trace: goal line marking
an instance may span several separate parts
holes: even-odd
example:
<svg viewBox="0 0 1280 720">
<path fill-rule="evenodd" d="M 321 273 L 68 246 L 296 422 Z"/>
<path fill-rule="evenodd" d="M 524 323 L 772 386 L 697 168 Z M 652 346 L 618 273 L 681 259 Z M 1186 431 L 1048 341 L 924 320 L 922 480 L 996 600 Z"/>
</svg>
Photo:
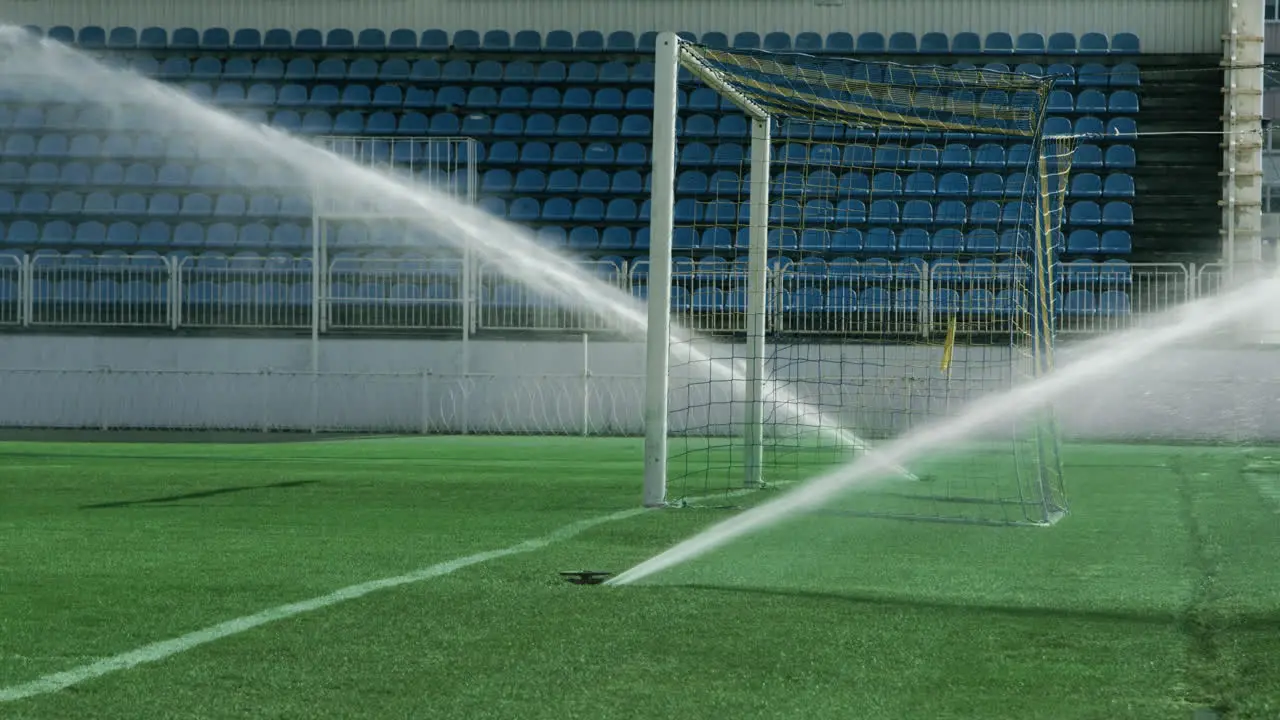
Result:
<svg viewBox="0 0 1280 720">
<path fill-rule="evenodd" d="M 156 642 L 71 669 L 46 675 L 26 683 L 0 688 L 0 704 L 60 691 L 75 685 L 113 673 L 156 662 L 218 640 L 268 624 L 359 598 L 375 592 L 444 576 L 465 568 L 508 556 L 536 551 L 558 542 L 567 540 L 593 527 L 638 516 L 651 511 L 647 508 L 632 508 L 566 525 L 546 535 L 503 548 L 478 553 L 431 565 L 409 573 L 348 586 L 324 595 L 305 600 L 281 605 L 229 620 L 173 638 Z M 739 496 L 756 491 L 743 489 L 714 495 L 710 497 Z M 690 498 L 699 502 L 710 498 Z"/>
</svg>

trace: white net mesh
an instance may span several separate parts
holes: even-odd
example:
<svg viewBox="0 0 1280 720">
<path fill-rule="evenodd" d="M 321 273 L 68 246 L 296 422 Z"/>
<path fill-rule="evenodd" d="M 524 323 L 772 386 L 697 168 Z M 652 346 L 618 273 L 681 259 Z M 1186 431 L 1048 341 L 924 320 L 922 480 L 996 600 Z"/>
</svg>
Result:
<svg viewBox="0 0 1280 720">
<path fill-rule="evenodd" d="M 742 364 L 749 359 L 742 338 L 749 325 L 747 264 L 753 186 L 767 190 L 768 269 L 765 282 L 764 480 L 796 480 L 862 452 L 877 439 L 895 436 L 928 419 L 950 415 L 967 401 L 1048 369 L 1052 356 L 1054 248 L 1061 244 L 1062 207 L 1074 144 L 1071 138 L 1045 138 L 1039 130 L 1053 79 L 963 67 L 921 67 L 684 46 L 682 79 L 673 240 L 672 306 L 680 322 L 718 338 L 697 350 L 673 346 L 668 495 L 674 499 L 742 486 L 751 427 L 745 398 L 699 354 Z M 937 478 L 859 505 L 869 513 L 1005 522 L 1042 522 L 1064 508 L 1052 420 L 1047 414 L 1026 426 L 1008 427 L 931 473 Z M 772 140 L 767 185 L 751 175 L 750 122 L 733 101 L 750 103 L 770 115 Z"/>
</svg>

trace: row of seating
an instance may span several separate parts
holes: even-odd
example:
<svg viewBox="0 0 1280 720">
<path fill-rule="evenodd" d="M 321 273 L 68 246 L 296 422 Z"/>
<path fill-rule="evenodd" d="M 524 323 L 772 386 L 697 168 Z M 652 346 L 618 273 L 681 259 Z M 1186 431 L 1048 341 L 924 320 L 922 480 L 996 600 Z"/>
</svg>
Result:
<svg viewBox="0 0 1280 720">
<path fill-rule="evenodd" d="M 571 141 L 497 141 L 492 144 L 421 140 L 386 144 L 388 159 L 401 162 L 432 161 L 440 165 L 469 164 L 549 166 L 553 165 L 642 166 L 648 164 L 648 147 L 634 140 L 617 144 L 601 140 L 584 144 Z M 942 147 L 927 143 L 912 147 L 791 143 L 778 146 L 771 158 L 774 163 L 806 166 L 880 169 L 913 168 L 1026 168 L 1030 162 L 1031 146 L 1026 144 L 1000 145 L 992 142 L 975 147 L 960 143 L 949 143 Z M 0 149 L 0 158 L 83 159 L 105 157 L 149 159 L 161 158 L 193 159 L 225 149 L 221 146 L 197 146 L 190 138 L 179 138 L 167 142 L 162 136 L 144 135 L 134 138 L 124 134 L 111 134 L 104 139 L 92 134 L 67 135 L 53 132 L 39 137 L 18 132 L 8 136 Z M 692 141 L 681 144 L 678 161 L 683 167 L 741 166 L 749 161 L 748 148 L 741 143 L 723 142 L 714 144 Z M 1072 152 L 1073 167 L 1082 170 L 1106 168 L 1130 169 L 1136 166 L 1136 155 L 1132 146 L 1082 143 Z M 361 156 L 379 159 L 378 153 Z"/>
<path fill-rule="evenodd" d="M 134 191 L 117 195 L 103 190 L 84 195 L 70 190 L 53 194 L 33 190 L 16 196 L 11 191 L 0 191 L 0 216 L 81 215 L 213 218 L 272 218 L 311 217 L 312 207 L 308 197 L 296 194 L 220 194 L 192 193 L 181 196 L 165 191 L 147 197 Z M 994 200 L 965 201 L 912 199 L 902 203 L 887 198 L 865 202 L 859 199 L 802 201 L 786 198 L 771 203 L 769 223 L 808 226 L 874 224 L 961 225 L 1026 224 L 1035 214 L 1030 204 L 1015 200 L 1001 204 Z M 515 222 L 623 222 L 648 221 L 649 200 L 638 203 L 629 198 L 548 198 L 518 197 L 510 201 L 491 196 L 480 199 L 480 208 Z M 726 200 L 702 203 L 692 198 L 680 198 L 674 205 L 674 219 L 677 225 L 710 224 L 747 224 L 751 203 Z M 1133 222 L 1131 204 L 1123 201 L 1110 201 L 1101 206 L 1090 199 L 1068 203 L 1068 224 L 1130 226 Z"/>
<path fill-rule="evenodd" d="M 587 52 L 654 52 L 657 31 L 635 34 L 629 31 L 581 31 L 576 35 L 566 30 L 550 30 L 545 36 L 538 30 L 509 31 L 498 29 L 481 32 L 469 29 L 457 30 L 452 37 L 443 29 L 416 30 L 367 28 L 358 32 L 338 27 L 323 33 L 317 29 L 291 30 L 242 28 L 233 33 L 226 28 L 210 27 L 202 31 L 188 27 L 176 28 L 171 34 L 162 27 L 116 27 L 110 31 L 91 25 L 76 30 L 66 25 L 49 28 L 48 37 L 84 48 L 198 50 L 398 51 Z M 684 39 L 717 48 L 756 49 L 779 52 L 829 53 L 1020 54 L 1032 55 L 1117 54 L 1138 54 L 1141 50 L 1139 37 L 1124 31 L 1109 38 L 1104 33 L 1088 32 L 1077 38 L 1072 32 L 1055 32 L 1046 39 L 1041 33 L 1023 32 L 1016 37 L 1006 32 L 989 32 L 984 39 L 975 32 L 961 32 L 952 37 L 940 32 L 926 32 L 919 38 L 912 32 L 897 32 L 887 36 L 877 32 L 851 33 L 837 30 L 824 37 L 814 32 L 800 32 L 794 36 L 781 30 L 762 34 L 746 30 L 730 36 L 724 32 L 710 31 L 699 37 L 687 32 L 680 33 Z M 39 34 L 40 27 L 28 26 Z"/>
<path fill-rule="evenodd" d="M 1021 197 L 1035 191 L 1036 182 L 1028 182 L 1027 173 L 1013 172 L 1006 175 L 994 172 L 982 172 L 971 175 L 961 172 L 936 173 L 921 171 L 905 174 L 888 171 L 869 173 L 850 171 L 839 175 L 826 169 L 809 172 L 787 170 L 770 176 L 770 197 L 846 197 L 875 196 L 891 198 L 901 196 L 932 197 Z M 510 170 L 500 169 L 487 170 L 481 178 L 481 192 L 487 194 L 556 192 L 619 193 L 615 186 L 620 173 L 612 175 L 602 170 L 586 170 L 579 176 L 574 170 L 557 170 L 547 175 L 538 170 L 522 170 L 513 175 Z M 739 197 L 748 191 L 749 176 L 740 178 L 734 171 L 718 171 L 708 175 L 700 171 L 683 171 L 676 177 L 676 195 Z M 1070 175 L 1067 196 L 1077 198 L 1132 198 L 1136 192 L 1132 175 L 1114 171 L 1103 177 L 1090 171 Z M 638 177 L 626 176 L 624 182 L 639 181 Z M 5 178 L 0 164 L 0 183 Z M 646 175 L 645 190 L 650 185 Z"/>
<path fill-rule="evenodd" d="M 348 85 L 340 89 L 337 85 L 321 84 L 309 89 L 299 84 L 288 84 L 279 88 L 263 83 L 247 86 L 236 80 L 216 85 L 192 81 L 180 86 L 189 94 L 198 99 L 230 107 L 249 106 L 268 107 L 374 107 L 376 95 L 379 107 L 424 109 L 429 108 L 484 110 L 558 110 L 610 112 L 629 111 L 651 111 L 655 105 L 653 91 L 647 88 L 606 87 L 593 90 L 581 85 L 562 90 L 544 85 L 531 90 L 521 86 L 444 86 L 437 89 L 415 87 Z M 1109 93 L 1095 89 L 1085 89 L 1076 93 L 1066 90 L 1055 90 L 1049 93 L 1046 111 L 1055 114 L 1093 114 L 1134 115 L 1140 111 L 1140 98 L 1133 90 L 1116 90 Z M 43 109 L 35 106 L 19 107 L 7 124 L 15 129 L 36 129 L 46 126 Z M 731 110 L 722 106 L 724 100 L 711 94 L 700 100 L 696 91 L 677 97 L 677 107 L 694 111 Z M 996 98 L 974 98 L 972 91 L 960 90 L 949 96 L 957 102 L 1004 106 L 1011 101 L 1006 98 L 1002 103 Z M 1013 127 L 1002 121 L 986 120 L 993 129 Z M 1025 102 L 1038 106 L 1039 100 L 1030 96 Z M 24 98 L 14 97 L 7 102 L 22 102 Z"/>
<path fill-rule="evenodd" d="M 148 247 L 310 248 L 310 231 L 300 225 L 285 222 L 273 228 L 262 222 L 240 225 L 219 221 L 206 226 L 188 220 L 173 226 L 161 221 L 144 222 L 118 221 L 108 224 L 94 220 L 74 223 L 59 219 L 41 224 L 21 219 L 0 227 L 0 243 L 21 247 L 77 245 L 81 246 Z M 889 228 L 844 228 L 840 230 L 776 228 L 768 233 L 771 248 L 812 252 L 930 252 L 942 255 L 964 253 L 1013 253 L 1031 247 L 1027 231 L 980 228 L 965 232 L 952 228 L 930 231 L 912 227 L 896 233 Z M 553 247 L 566 247 L 574 251 L 611 250 L 622 252 L 648 250 L 649 228 L 608 227 L 544 225 L 535 232 L 540 243 Z M 440 245 L 440 238 L 418 237 L 392 225 L 368 227 L 362 224 L 338 224 L 327 241 L 334 247 L 399 246 L 416 243 Z M 1077 229 L 1054 241 L 1058 251 L 1073 255 L 1122 255 L 1131 252 L 1132 242 L 1128 231 Z M 705 228 L 678 227 L 674 229 L 673 247 L 708 252 L 749 247 L 749 233 L 744 227 L 735 232 L 723 227 Z"/>
<path fill-rule="evenodd" d="M 173 56 L 161 60 L 145 55 L 129 59 L 129 67 L 140 74 L 170 81 L 215 80 L 371 81 L 427 83 L 448 82 L 460 83 L 545 84 L 654 84 L 654 62 L 629 62 L 618 60 L 600 63 L 584 60 L 567 63 L 556 60 L 539 62 L 486 60 L 475 63 L 460 59 L 449 60 L 392 58 L 388 60 L 327 58 L 318 61 L 301 56 L 286 61 L 276 57 L 226 59 L 208 55 L 195 58 Z M 1141 72 L 1135 63 L 1123 62 L 1111 66 L 1095 62 L 1076 65 L 1058 62 L 1046 66 L 1031 62 L 1009 65 L 1000 61 L 978 65 L 957 62 L 948 68 L 999 73 L 1017 72 L 1032 75 L 1054 77 L 1057 86 L 1114 87 L 1133 87 L 1141 85 Z M 822 69 L 836 78 L 845 76 L 878 81 L 901 74 L 901 84 L 912 85 L 917 80 L 911 69 L 828 62 Z M 689 83 L 693 77 L 686 75 L 680 82 Z"/>
<path fill-rule="evenodd" d="M 416 155 L 422 143 L 436 144 L 438 140 L 414 140 L 413 136 L 521 137 L 526 138 L 576 137 L 649 139 L 653 133 L 649 116 L 634 114 L 625 115 L 568 113 L 557 117 L 543 112 L 525 116 L 508 112 L 495 116 L 485 113 L 456 114 L 447 111 L 431 115 L 410 111 L 399 115 L 376 113 L 367 116 L 351 110 L 334 115 L 318 110 L 300 116 L 297 111 L 280 111 L 274 114 L 277 126 L 291 126 L 305 133 L 319 133 L 326 127 L 347 131 L 339 134 L 378 134 L 407 136 L 393 142 L 398 145 L 408 143 Z M 80 144 L 108 144 L 112 152 L 123 152 L 133 147 L 136 138 L 156 136 L 150 133 L 133 135 L 115 130 L 122 124 L 103 113 L 85 113 L 69 118 L 48 118 L 41 124 L 31 120 L 6 125 L 10 117 L 0 106 L 0 130 L 15 130 L 24 135 L 36 131 L 110 132 L 105 140 L 81 140 Z M 1136 138 L 1137 124 L 1131 118 L 1115 117 L 1106 122 L 1095 116 L 1082 116 L 1074 120 L 1052 115 L 1045 120 L 1045 134 L 1094 136 L 1096 142 L 1123 143 Z M 750 133 L 744 116 L 730 114 L 716 119 L 702 113 L 678 118 L 677 135 L 685 138 L 739 140 Z M 774 136 L 787 139 L 808 139 L 816 134 L 818 142 L 835 140 L 831 132 L 815 132 L 816 128 L 788 122 Z M 356 140 L 351 148 L 357 156 L 391 155 L 393 140 Z M 196 152 L 189 138 L 174 138 L 180 153 Z M 885 130 L 883 141 L 901 141 L 904 135 Z M 860 132 L 853 134 L 853 140 L 869 139 Z M 155 139 L 142 151 L 147 154 L 155 144 Z M 272 121 L 264 112 L 263 120 Z"/>
<path fill-rule="evenodd" d="M 999 262 L 984 257 L 961 262 L 958 258 L 939 258 L 929 261 L 916 257 L 896 262 L 880 257 L 843 256 L 826 259 L 810 255 L 796 260 L 783 256 L 771 256 L 768 263 L 769 271 L 785 282 L 820 280 L 887 282 L 893 280 L 915 281 L 925 277 L 945 283 L 1024 282 L 1031 274 L 1031 267 L 1022 259 L 1008 258 Z M 109 250 L 99 253 L 83 250 L 64 252 L 45 248 L 29 255 L 33 268 L 75 268 L 99 270 L 200 268 L 207 270 L 263 271 L 277 273 L 311 272 L 310 256 L 275 252 L 265 255 L 243 250 L 230 255 L 220 251 L 206 251 L 196 254 L 183 250 L 173 250 L 164 255 L 152 250 L 133 251 Z M 360 251 L 334 251 L 329 271 L 339 273 L 439 274 L 457 276 L 462 265 L 457 257 L 431 257 L 415 251 L 400 253 L 386 250 Z M 680 256 L 672 260 L 672 277 L 677 283 L 691 280 L 736 282 L 748 272 L 748 258 L 712 256 L 697 260 Z M 1071 284 L 1089 283 L 1128 284 L 1132 282 L 1132 266 L 1124 260 L 1112 259 L 1101 262 L 1081 259 L 1055 265 L 1055 282 Z M 649 257 L 641 256 L 628 260 L 615 254 L 579 262 L 582 268 L 595 276 L 646 280 L 649 273 Z M 0 273 L 10 273 L 22 266 L 27 254 L 21 251 L 0 250 Z"/>
<path fill-rule="evenodd" d="M 774 197 L 970 197 L 987 198 L 1020 197 L 1032 191 L 1026 173 L 981 172 L 972 175 L 961 172 L 934 173 L 921 170 L 907 174 L 886 171 L 871 173 L 851 171 L 838 175 L 830 170 L 802 171 L 788 170 L 772 175 L 770 193 Z M 206 163 L 191 168 L 174 162 L 158 166 L 141 161 L 125 165 L 112 161 L 91 165 L 77 160 L 60 165 L 45 160 L 28 165 L 13 160 L 0 162 L 0 185 L 11 186 L 172 188 L 208 189 L 257 185 L 255 176 L 227 172 L 222 166 Z M 486 171 L 478 178 L 481 195 L 591 194 L 637 195 L 650 192 L 652 175 L 633 170 L 611 173 L 602 169 L 541 171 L 536 169 L 512 170 L 497 168 Z M 711 173 L 689 170 L 678 173 L 675 194 L 701 197 L 740 198 L 748 191 L 749 176 L 726 170 Z M 1074 198 L 1132 198 L 1136 192 L 1132 175 L 1118 171 L 1105 175 L 1081 171 L 1070 176 L 1067 196 Z M 459 182 L 446 176 L 438 178 L 441 183 Z M 268 175 L 262 176 L 264 183 L 274 179 Z"/>
<path fill-rule="evenodd" d="M 25 192 L 18 195 L 8 191 L 0 191 L 0 215 L 34 216 L 43 215 L 84 215 L 220 217 L 312 217 L 311 199 L 303 195 L 255 194 L 248 197 L 238 194 L 213 195 L 194 193 L 180 196 L 165 191 L 147 197 L 137 192 L 128 192 L 117 195 L 103 190 L 84 195 L 73 191 L 63 191 L 51 194 L 40 191 Z"/>
<path fill-rule="evenodd" d="M 868 202 L 851 198 L 839 201 L 813 200 L 802 203 L 792 198 L 771 202 L 769 216 L 770 225 L 818 227 L 827 225 L 850 226 L 868 223 L 882 225 L 1026 225 L 1036 218 L 1031 204 L 1015 200 L 1001 204 L 993 200 L 981 200 L 970 203 L 958 200 L 933 201 L 915 198 L 900 204 L 897 200 L 883 199 Z M 558 197 L 543 201 L 529 197 L 520 197 L 508 202 L 501 198 L 484 197 L 479 206 L 493 214 L 518 223 L 543 222 L 631 222 L 648 220 L 648 200 L 639 204 L 628 198 L 603 199 L 588 197 L 576 201 Z M 750 203 L 724 200 L 704 204 L 690 198 L 680 198 L 674 205 L 674 220 L 677 225 L 746 225 L 749 221 Z M 1129 226 L 1133 224 L 1132 204 L 1122 201 L 1109 201 L 1102 205 L 1089 199 L 1068 204 L 1067 223 L 1075 225 Z"/>
</svg>

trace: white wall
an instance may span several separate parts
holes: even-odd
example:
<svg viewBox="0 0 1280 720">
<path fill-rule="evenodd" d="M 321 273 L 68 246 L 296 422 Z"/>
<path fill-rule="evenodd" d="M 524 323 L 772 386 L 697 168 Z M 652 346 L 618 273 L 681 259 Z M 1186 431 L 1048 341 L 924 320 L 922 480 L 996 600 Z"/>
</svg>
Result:
<svg viewBox="0 0 1280 720">
<path fill-rule="evenodd" d="M 325 429 L 350 431 L 641 434 L 643 349 L 634 343 L 592 342 L 587 348 L 573 340 L 473 341 L 469 347 L 469 370 L 463 374 L 461 342 L 442 340 L 328 340 L 322 343 L 320 376 L 312 376 L 306 339 L 163 338 L 7 336 L 0 357 L 0 426 L 282 429 Z M 1056 404 L 1066 433 L 1074 437 L 1227 440 L 1280 437 L 1280 355 L 1265 347 L 1222 349 L 1206 344 L 1168 351 L 1113 378 L 1071 393 Z M 1006 348 L 960 347 L 949 380 L 938 370 L 938 346 L 798 345 L 774 349 L 772 373 L 781 386 L 821 412 L 872 435 L 895 434 L 924 419 L 957 412 L 966 400 L 1007 387 L 1013 364 Z M 727 431 L 743 412 L 726 377 L 673 358 L 672 407 L 674 425 Z M 796 404 L 780 396 L 770 415 L 781 430 L 817 423 L 813 416 L 792 417 Z M 1067 345 L 1059 351 L 1059 365 L 1069 365 L 1080 352 Z M 722 345 L 713 350 L 716 357 L 742 356 L 741 347 Z"/>
<path fill-rule="evenodd" d="M 1218 53 L 1225 14 L 1223 0 L 820 0 L 434 0 L 220 0 L 211 3 L 194 0 L 0 0 L 0 19 L 21 24 L 127 26 L 262 28 L 379 28 L 508 29 L 626 30 L 753 31 L 881 32 L 887 34 L 898 31 L 958 33 L 964 31 L 1051 32 L 1136 32 L 1148 51 L 1167 53 Z"/>
</svg>

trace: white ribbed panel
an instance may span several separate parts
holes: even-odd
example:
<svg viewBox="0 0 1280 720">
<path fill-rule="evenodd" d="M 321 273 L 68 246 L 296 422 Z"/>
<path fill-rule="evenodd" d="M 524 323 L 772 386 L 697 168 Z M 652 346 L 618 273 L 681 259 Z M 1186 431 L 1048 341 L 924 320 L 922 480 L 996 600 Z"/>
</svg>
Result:
<svg viewBox="0 0 1280 720">
<path fill-rule="evenodd" d="M 411 28 L 541 30 L 644 30 L 736 31 L 843 31 L 914 32 L 1034 32 L 1135 32 L 1141 37 L 1145 51 L 1167 53 L 1218 53 L 1225 15 L 1222 0 L 651 0 L 311 0 L 115 0 L 0 0 L 0 18 L 21 24 L 68 25 L 192 27 L 327 28 Z"/>
</svg>

